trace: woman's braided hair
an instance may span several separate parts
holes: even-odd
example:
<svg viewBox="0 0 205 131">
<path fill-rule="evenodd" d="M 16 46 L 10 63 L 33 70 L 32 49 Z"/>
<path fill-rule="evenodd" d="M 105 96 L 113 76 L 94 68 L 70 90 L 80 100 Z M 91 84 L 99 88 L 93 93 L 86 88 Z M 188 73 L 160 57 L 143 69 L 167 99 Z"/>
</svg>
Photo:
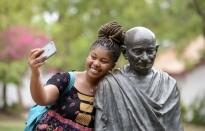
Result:
<svg viewBox="0 0 205 131">
<path fill-rule="evenodd" d="M 95 48 L 100 46 L 105 48 L 109 50 L 111 52 L 113 60 L 113 62 L 116 62 L 118 59 L 121 53 L 121 47 L 124 43 L 124 31 L 121 25 L 118 23 L 114 21 L 110 22 L 109 22 L 101 26 L 98 32 L 98 39 L 92 44 L 91 49 Z"/>
</svg>

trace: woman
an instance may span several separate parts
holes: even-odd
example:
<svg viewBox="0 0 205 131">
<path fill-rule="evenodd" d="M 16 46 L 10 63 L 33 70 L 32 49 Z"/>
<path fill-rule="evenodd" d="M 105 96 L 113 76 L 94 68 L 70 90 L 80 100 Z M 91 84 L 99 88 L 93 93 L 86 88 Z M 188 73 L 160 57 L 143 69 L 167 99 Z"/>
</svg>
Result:
<svg viewBox="0 0 205 131">
<path fill-rule="evenodd" d="M 98 83 L 114 66 L 120 55 L 121 51 L 121 46 L 124 40 L 123 35 L 123 30 L 121 26 L 116 22 L 111 22 L 104 25 L 99 29 L 98 34 L 98 38 L 91 46 L 90 51 L 87 57 L 86 64 L 86 71 L 74 71 L 76 77 L 73 88 L 67 93 L 63 93 L 69 82 L 68 72 L 58 73 L 51 77 L 44 88 L 40 80 L 40 73 L 39 69 L 44 63 L 45 58 L 42 57 L 43 49 L 35 49 L 30 52 L 29 59 L 29 64 L 32 72 L 30 84 L 30 89 L 32 97 L 35 102 L 40 105 L 47 105 L 54 104 L 50 110 L 39 120 L 35 128 L 36 131 L 59 130 L 68 130 L 77 131 L 84 130 L 89 131 L 93 130 L 94 126 L 94 122 L 95 110 L 93 107 L 93 103 L 95 92 L 95 88 Z"/>
</svg>

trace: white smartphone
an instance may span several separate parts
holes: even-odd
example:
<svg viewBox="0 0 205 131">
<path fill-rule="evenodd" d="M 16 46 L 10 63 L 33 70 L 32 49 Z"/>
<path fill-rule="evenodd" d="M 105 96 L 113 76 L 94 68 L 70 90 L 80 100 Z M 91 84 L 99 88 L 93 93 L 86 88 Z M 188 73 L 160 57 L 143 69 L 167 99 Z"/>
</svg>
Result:
<svg viewBox="0 0 205 131">
<path fill-rule="evenodd" d="M 44 56 L 48 59 L 49 58 L 55 54 L 57 50 L 56 51 L 55 43 L 52 41 L 50 41 L 50 42 L 46 44 L 43 48 L 44 51 L 42 55 L 44 58 Z"/>
</svg>

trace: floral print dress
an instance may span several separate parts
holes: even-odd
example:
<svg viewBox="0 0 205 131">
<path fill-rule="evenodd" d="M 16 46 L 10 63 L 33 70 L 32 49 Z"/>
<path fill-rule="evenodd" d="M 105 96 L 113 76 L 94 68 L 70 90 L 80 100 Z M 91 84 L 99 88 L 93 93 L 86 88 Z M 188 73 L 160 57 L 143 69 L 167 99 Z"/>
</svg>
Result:
<svg viewBox="0 0 205 131">
<path fill-rule="evenodd" d="M 95 110 L 93 106 L 94 97 L 89 95 L 84 94 L 80 92 L 74 87 L 72 87 L 70 91 L 65 93 L 65 89 L 67 88 L 70 78 L 68 73 L 57 73 L 57 74 L 51 77 L 47 82 L 47 84 L 52 84 L 57 86 L 60 93 L 59 98 L 56 103 L 51 108 L 38 122 L 35 128 L 35 131 L 92 131 L 94 127 L 94 120 Z"/>
</svg>

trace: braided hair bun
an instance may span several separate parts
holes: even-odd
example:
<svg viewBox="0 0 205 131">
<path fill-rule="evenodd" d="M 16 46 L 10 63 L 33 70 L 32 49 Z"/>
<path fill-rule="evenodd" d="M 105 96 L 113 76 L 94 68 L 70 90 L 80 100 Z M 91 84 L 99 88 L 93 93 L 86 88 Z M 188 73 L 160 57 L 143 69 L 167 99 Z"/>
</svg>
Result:
<svg viewBox="0 0 205 131">
<path fill-rule="evenodd" d="M 124 33 L 123 29 L 121 25 L 114 21 L 107 23 L 104 25 L 102 25 L 98 32 L 98 37 L 104 37 L 118 44 L 122 45 L 124 41 Z"/>
<path fill-rule="evenodd" d="M 115 63 L 118 59 L 121 53 L 121 47 L 124 43 L 124 31 L 121 25 L 118 23 L 114 21 L 111 21 L 101 26 L 98 32 L 98 38 L 93 44 L 91 47 L 91 49 L 95 48 L 100 46 L 105 48 L 111 52 L 113 60 Z"/>
</svg>

